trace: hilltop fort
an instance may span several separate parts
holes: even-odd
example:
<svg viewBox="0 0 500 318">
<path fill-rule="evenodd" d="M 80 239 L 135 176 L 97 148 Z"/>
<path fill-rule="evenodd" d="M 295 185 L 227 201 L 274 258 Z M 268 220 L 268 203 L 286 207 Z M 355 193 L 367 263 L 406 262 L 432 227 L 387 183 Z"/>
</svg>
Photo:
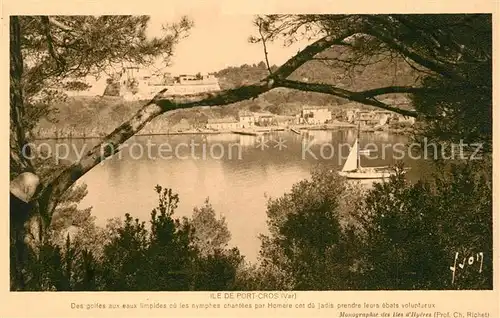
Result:
<svg viewBox="0 0 500 318">
<path fill-rule="evenodd" d="M 121 96 L 127 100 L 138 100 L 151 98 L 157 93 L 163 89 L 168 88 L 166 95 L 180 95 L 193 94 L 220 90 L 218 79 L 212 74 L 199 74 L 192 75 L 182 74 L 177 76 L 173 76 L 169 73 L 154 73 L 146 69 L 142 69 L 138 67 L 124 67 L 123 70 L 107 80 L 107 86 L 103 93 L 106 96 Z"/>
</svg>

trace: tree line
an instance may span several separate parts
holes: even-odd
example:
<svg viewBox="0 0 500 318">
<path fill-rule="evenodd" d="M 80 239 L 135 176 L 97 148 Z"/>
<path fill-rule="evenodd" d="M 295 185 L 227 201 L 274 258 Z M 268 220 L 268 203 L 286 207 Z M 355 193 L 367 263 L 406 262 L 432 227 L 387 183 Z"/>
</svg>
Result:
<svg viewBox="0 0 500 318">
<path fill-rule="evenodd" d="M 26 290 L 81 291 L 181 291 L 261 290 L 419 290 L 492 289 L 493 270 L 491 178 L 480 165 L 454 164 L 439 172 L 435 172 L 432 178 L 410 184 L 400 172 L 387 182 L 377 184 L 370 190 L 346 180 L 324 167 L 314 168 L 310 178 L 300 181 L 281 197 L 269 199 L 266 212 L 270 234 L 260 235 L 261 244 L 258 262 L 249 263 L 236 247 L 228 248 L 231 234 L 223 217 L 218 218 L 208 199 L 203 206 L 194 208 L 192 218 L 176 218 L 175 213 L 180 197 L 171 189 L 157 186 L 158 202 L 147 223 L 127 212 L 122 219 L 109 220 L 105 228 L 97 227 L 88 210 L 76 210 L 71 213 L 57 212 L 50 236 L 28 253 Z M 74 202 L 84 197 L 85 188 L 73 193 Z M 71 225 L 74 230 L 71 236 L 67 230 Z"/>
<path fill-rule="evenodd" d="M 42 118 L 51 118 L 56 110 L 53 105 L 62 98 L 55 89 L 64 79 L 104 73 L 108 68 L 127 62 L 147 65 L 160 56 L 169 64 L 176 45 L 193 25 L 188 18 L 166 26 L 161 36 L 151 39 L 145 36 L 149 16 L 13 16 L 9 18 L 10 34 L 10 179 L 24 171 L 34 171 L 41 179 L 40 189 L 33 199 L 36 207 L 27 223 L 11 230 L 17 238 L 30 235 L 24 228 L 35 222 L 39 233 L 33 241 L 45 242 L 57 210 L 75 211 L 65 203 L 75 190 L 74 183 L 101 162 L 118 151 L 119 146 L 160 115 L 201 106 L 223 106 L 257 98 L 273 91 L 297 91 L 331 96 L 418 118 L 419 128 L 415 135 L 417 142 L 425 137 L 444 148 L 455 143 L 481 144 L 485 160 L 458 164 L 472 170 L 453 170 L 445 177 L 411 185 L 392 183 L 375 189 L 387 195 L 369 195 L 363 201 L 378 228 L 366 231 L 367 235 L 346 239 L 353 231 L 335 230 L 338 226 L 324 220 L 334 218 L 340 201 L 324 196 L 317 203 L 307 195 L 290 205 L 305 204 L 299 213 L 280 214 L 275 221 L 269 216 L 274 235 L 263 240 L 275 253 L 262 252 L 268 271 L 256 271 L 257 278 L 272 271 L 274 278 L 263 280 L 293 288 L 309 288 L 308 281 L 327 286 L 340 286 L 326 280 L 320 281 L 310 270 L 336 270 L 346 283 L 358 275 L 374 286 L 381 281 L 405 288 L 410 287 L 444 286 L 447 280 L 437 274 L 444 268 L 427 263 L 450 253 L 468 254 L 479 248 L 485 255 L 485 274 L 488 267 L 488 249 L 491 244 L 491 184 L 485 181 L 491 178 L 492 126 L 492 21 L 489 14 L 357 15 L 270 15 L 259 18 L 260 42 L 283 40 L 287 43 L 295 41 L 299 33 L 316 39 L 278 68 L 267 67 L 268 73 L 258 81 L 212 93 L 166 97 L 160 93 L 128 116 L 79 161 L 58 166 L 42 164 L 23 155 L 23 151 L 32 137 L 32 130 Z M 398 69 L 386 73 L 388 82 L 372 81 L 373 86 L 349 85 L 338 79 L 342 74 L 355 81 L 367 67 L 388 61 L 392 65 L 402 63 L 416 72 L 414 84 L 398 81 Z M 151 234 L 144 234 L 141 226 L 132 222 L 124 228 L 135 233 L 127 242 L 141 249 L 139 254 L 164 248 Z M 301 68 L 319 62 L 330 81 L 312 81 L 301 73 Z M 304 232 L 303 219 L 312 220 L 311 226 L 333 234 L 320 238 Z M 403 107 L 394 99 L 384 99 L 389 95 L 410 97 L 414 110 Z M 348 243 L 357 241 L 368 251 L 380 244 L 371 254 L 357 254 Z M 326 265 L 342 250 L 348 266 Z M 24 240 L 18 239 L 11 247 L 11 255 L 24 253 Z M 21 276 L 28 270 L 11 256 L 11 264 Z M 31 245 L 25 248 L 35 252 L 33 259 L 40 260 L 42 253 Z M 311 195 L 322 194 L 314 186 L 304 183 Z M 413 231 L 401 230 L 401 224 L 420 226 Z M 177 231 L 184 234 L 189 226 L 181 222 Z M 376 267 L 374 255 L 386 255 Z M 389 267 L 405 277 L 389 276 Z M 13 278 L 11 288 L 17 290 L 20 282 Z M 404 215 L 394 214 L 403 211 L 413 216 L 410 222 Z M 135 275 L 148 275 L 135 272 L 126 277 L 133 282 Z M 397 256 L 398 263 L 388 263 L 383 261 Z M 198 263 L 186 255 L 190 267 Z M 478 285 L 488 289 L 487 279 Z M 300 233 L 301 239 L 286 239 Z M 463 236 L 453 236 L 454 229 Z M 286 196 L 282 204 L 290 204 Z M 463 289 L 474 284 L 464 283 Z M 404 253 L 408 247 L 413 254 Z M 433 248 L 425 251 L 432 242 Z M 439 266 L 446 262 L 440 259 Z M 314 248 L 306 249 L 312 243 Z"/>
</svg>

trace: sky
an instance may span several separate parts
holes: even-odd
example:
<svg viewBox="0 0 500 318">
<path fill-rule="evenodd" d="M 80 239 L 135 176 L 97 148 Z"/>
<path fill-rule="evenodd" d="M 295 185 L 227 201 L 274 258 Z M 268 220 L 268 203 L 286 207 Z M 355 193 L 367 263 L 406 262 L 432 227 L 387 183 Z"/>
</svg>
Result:
<svg viewBox="0 0 500 318">
<path fill-rule="evenodd" d="M 200 6 L 189 10 L 176 12 L 168 15 L 152 15 L 148 28 L 148 36 L 160 36 L 162 24 L 178 21 L 182 15 L 186 15 L 194 22 L 194 26 L 190 31 L 189 36 L 181 41 L 175 48 L 174 55 L 171 62 L 171 67 L 164 70 L 176 74 L 185 73 L 189 74 L 214 72 L 229 66 L 239 66 L 246 63 L 250 64 L 257 63 L 264 60 L 263 48 L 261 43 L 254 44 L 247 42 L 250 35 L 258 36 L 258 29 L 252 24 L 254 16 L 250 14 L 239 14 L 223 13 L 212 7 Z M 268 44 L 268 56 L 270 64 L 281 65 L 309 43 L 303 41 L 284 48 L 283 40 Z"/>
</svg>

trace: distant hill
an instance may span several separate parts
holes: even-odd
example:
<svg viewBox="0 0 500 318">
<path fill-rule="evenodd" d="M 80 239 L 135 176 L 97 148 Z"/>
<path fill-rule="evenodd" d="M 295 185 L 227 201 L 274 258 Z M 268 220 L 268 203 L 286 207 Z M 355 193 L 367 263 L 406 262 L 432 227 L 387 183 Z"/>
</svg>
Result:
<svg viewBox="0 0 500 318">
<path fill-rule="evenodd" d="M 201 126 L 210 118 L 218 118 L 226 116 L 237 116 L 239 110 L 266 111 L 281 115 L 293 115 L 299 113 L 303 105 L 319 105 L 328 106 L 332 111 L 335 117 L 347 108 L 357 107 L 364 109 L 372 109 L 372 107 L 350 102 L 335 96 L 278 88 L 264 94 L 253 100 L 248 100 L 222 107 L 200 107 L 192 109 L 171 112 L 154 120 L 144 129 L 171 127 L 184 119 L 192 125 Z M 315 60 L 307 62 L 293 73 L 290 78 L 295 80 L 330 84 L 343 88 L 356 91 L 391 85 L 413 85 L 417 78 L 413 69 L 402 60 L 389 59 L 364 67 L 354 67 L 349 74 L 344 68 L 329 66 L 325 58 L 337 57 L 342 54 L 337 49 L 325 52 L 321 56 L 321 60 Z M 125 101 L 117 97 L 70 97 L 64 104 L 56 105 L 60 112 L 55 116 L 58 121 L 56 124 L 45 121 L 40 122 L 39 128 L 46 129 L 51 128 L 64 129 L 71 128 L 77 130 L 97 130 L 103 133 L 109 133 L 121 123 L 125 121 L 145 103 L 138 101 Z M 225 68 L 215 73 L 222 89 L 234 88 L 259 81 L 268 75 L 267 65 L 262 61 L 256 64 L 250 65 L 246 64 L 239 66 Z M 404 104 L 408 101 L 401 95 L 389 96 L 383 98 L 390 98 L 394 102 Z M 274 70 L 278 67 L 273 65 L 270 70 Z"/>
<path fill-rule="evenodd" d="M 332 63 L 323 59 L 341 56 L 337 48 L 325 52 L 320 56 L 321 60 L 309 61 L 296 70 L 289 78 L 293 80 L 316 83 L 323 83 L 354 91 L 360 91 L 383 86 L 400 85 L 414 85 L 418 79 L 416 73 L 404 60 L 395 58 L 383 60 L 368 66 L 360 66 L 352 68 L 349 73 L 345 71 L 345 67 L 331 66 Z M 255 99 L 255 104 L 266 110 L 279 114 L 287 114 L 295 113 L 304 105 L 324 105 L 336 107 L 350 102 L 348 100 L 329 95 L 286 89 L 275 89 Z M 219 79 L 221 88 L 226 89 L 257 82 L 269 74 L 265 63 L 261 61 L 260 63 L 252 65 L 245 64 L 238 67 L 230 67 L 219 71 L 215 74 Z M 403 104 L 407 104 L 408 100 L 399 95 L 388 95 L 381 98 L 399 101 Z M 372 109 L 368 106 L 357 105 L 357 107 Z M 382 57 L 372 57 L 376 62 Z M 274 70 L 278 67 L 273 65 L 270 70 Z M 403 108 L 408 106 L 402 105 Z M 245 102 L 241 104 L 249 104 Z"/>
<path fill-rule="evenodd" d="M 254 83 L 262 79 L 268 75 L 268 70 L 266 65 L 264 61 L 262 61 L 257 64 L 250 65 L 248 64 L 244 64 L 240 66 L 230 67 L 221 70 L 217 72 L 215 72 L 215 76 L 219 79 L 219 84 L 222 89 L 228 89 L 238 87 L 249 84 Z M 271 70 L 273 71 L 277 69 L 277 65 L 272 65 Z"/>
</svg>

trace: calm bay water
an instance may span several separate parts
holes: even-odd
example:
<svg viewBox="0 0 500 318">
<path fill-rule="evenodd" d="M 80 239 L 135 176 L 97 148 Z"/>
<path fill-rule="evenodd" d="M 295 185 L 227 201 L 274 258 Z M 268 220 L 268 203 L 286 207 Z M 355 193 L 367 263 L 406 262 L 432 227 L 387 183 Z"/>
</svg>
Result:
<svg viewBox="0 0 500 318">
<path fill-rule="evenodd" d="M 82 208 L 92 206 L 99 225 L 104 225 L 109 218 L 122 217 L 127 213 L 144 221 L 149 221 L 151 211 L 157 204 L 157 195 L 153 188 L 157 185 L 171 188 L 179 194 L 180 200 L 175 216 L 191 216 L 193 207 L 202 205 L 207 196 L 217 213 L 225 217 L 232 235 L 231 245 L 237 246 L 249 260 L 255 261 L 260 247 L 259 233 L 267 233 L 266 216 L 266 196 L 277 197 L 290 190 L 293 184 L 310 176 L 311 169 L 318 164 L 341 168 L 349 151 L 347 144 L 352 145 L 356 136 L 354 130 L 334 131 L 309 131 L 300 135 L 289 132 L 278 132 L 260 137 L 229 134 L 209 135 L 143 136 L 130 139 L 122 152 L 103 162 L 78 181 L 88 184 L 88 196 L 79 204 Z M 402 155 L 408 137 L 379 133 L 361 133 L 360 148 L 378 149 L 369 157 L 361 157 L 361 166 L 377 166 L 394 164 L 394 155 Z M 75 160 L 79 151 L 90 149 L 99 140 L 39 141 L 48 145 L 54 151 L 56 144 L 65 144 L 71 150 L 68 159 Z M 411 167 L 408 178 L 417 179 L 425 171 L 422 161 L 404 157 L 405 165 Z M 266 141 L 262 148 L 262 140 Z"/>
</svg>

